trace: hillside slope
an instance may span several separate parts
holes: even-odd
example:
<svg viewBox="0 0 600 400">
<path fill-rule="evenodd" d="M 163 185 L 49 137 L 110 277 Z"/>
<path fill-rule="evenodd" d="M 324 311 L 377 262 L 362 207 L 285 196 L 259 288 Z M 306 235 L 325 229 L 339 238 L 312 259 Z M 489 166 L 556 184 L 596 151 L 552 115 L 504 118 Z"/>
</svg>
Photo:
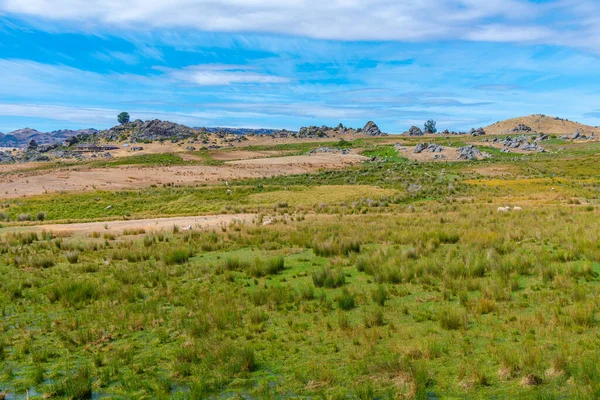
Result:
<svg viewBox="0 0 600 400">
<path fill-rule="evenodd" d="M 578 131 L 582 134 L 589 135 L 593 133 L 600 134 L 600 129 L 592 126 L 586 125 L 556 117 L 552 117 L 538 114 L 527 116 L 514 118 L 501 121 L 484 128 L 487 134 L 503 134 L 510 133 L 520 124 L 530 127 L 533 131 L 559 135 L 572 134 Z"/>
</svg>

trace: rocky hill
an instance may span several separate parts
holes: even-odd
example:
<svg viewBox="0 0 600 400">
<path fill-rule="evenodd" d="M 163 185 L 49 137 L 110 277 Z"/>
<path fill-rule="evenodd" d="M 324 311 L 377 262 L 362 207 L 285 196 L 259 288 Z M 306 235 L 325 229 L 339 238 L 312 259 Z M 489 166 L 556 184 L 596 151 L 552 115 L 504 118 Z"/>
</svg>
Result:
<svg viewBox="0 0 600 400">
<path fill-rule="evenodd" d="M 595 133 L 597 137 L 600 133 L 600 127 L 595 127 L 556 117 L 552 117 L 539 114 L 509 119 L 501 121 L 484 128 L 487 134 L 499 134 L 536 132 L 541 133 L 563 135 L 578 133 L 589 136 Z"/>
<path fill-rule="evenodd" d="M 129 140 L 142 141 L 175 140 L 181 140 L 196 136 L 198 135 L 199 131 L 184 125 L 179 124 L 167 121 L 155 120 L 142 121 L 138 119 L 132 122 L 116 126 L 108 130 L 102 131 L 98 133 L 101 138 L 112 141 L 125 139 Z"/>
<path fill-rule="evenodd" d="M 41 145 L 56 143 L 61 143 L 70 137 L 85 133 L 90 134 L 98 131 L 94 129 L 72 130 L 60 130 L 49 132 L 41 132 L 35 129 L 29 128 L 24 128 L 4 134 L 0 134 L 0 147 L 25 147 L 32 140 Z"/>
</svg>

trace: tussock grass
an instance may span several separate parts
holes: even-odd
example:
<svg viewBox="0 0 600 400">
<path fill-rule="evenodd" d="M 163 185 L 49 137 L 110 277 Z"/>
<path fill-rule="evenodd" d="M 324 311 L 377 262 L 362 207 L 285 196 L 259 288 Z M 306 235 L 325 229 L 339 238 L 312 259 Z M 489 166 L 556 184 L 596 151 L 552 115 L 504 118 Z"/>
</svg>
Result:
<svg viewBox="0 0 600 400">
<path fill-rule="evenodd" d="M 343 286 L 345 283 L 345 275 L 341 269 L 333 269 L 326 267 L 312 273 L 312 278 L 313 282 L 316 287 L 335 288 Z"/>
<path fill-rule="evenodd" d="M 555 162 L 552 154 L 531 156 L 526 162 L 507 158 L 476 163 L 417 164 L 404 160 L 370 163 L 345 170 L 233 183 L 230 197 L 220 188 L 180 188 L 172 186 L 131 192 L 66 194 L 11 200 L 2 209 L 14 225 L 19 214 L 47 213 L 47 220 L 109 217 L 181 213 L 230 212 L 244 208 L 277 218 L 276 225 L 238 224 L 213 230 L 142 232 L 116 236 L 107 228 L 87 237 L 14 231 L 0 237 L 0 380 L 7 389 L 28 387 L 61 398 L 117 397 L 132 398 L 206 398 L 228 396 L 276 398 L 287 392 L 300 397 L 349 398 L 530 398 L 596 398 L 600 392 L 595 343 L 600 332 L 597 297 L 600 268 L 600 231 L 595 203 L 600 177 L 595 158 L 579 155 L 578 161 Z M 328 194 L 333 185 L 350 193 L 354 183 L 368 188 L 360 198 L 312 199 L 311 193 Z M 499 205 L 523 205 L 523 212 L 497 214 Z M 483 175 L 510 162 L 506 177 Z M 378 186 L 392 192 L 370 199 L 368 187 Z"/>
</svg>

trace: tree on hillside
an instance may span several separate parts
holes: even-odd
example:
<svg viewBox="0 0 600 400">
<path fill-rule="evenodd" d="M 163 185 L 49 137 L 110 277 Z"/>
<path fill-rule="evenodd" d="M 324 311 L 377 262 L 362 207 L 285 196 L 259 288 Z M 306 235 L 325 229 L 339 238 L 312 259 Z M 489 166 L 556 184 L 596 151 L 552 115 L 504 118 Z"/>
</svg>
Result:
<svg viewBox="0 0 600 400">
<path fill-rule="evenodd" d="M 424 125 L 424 132 L 427 133 L 436 133 L 437 131 L 436 126 L 436 122 L 433 120 L 428 120 Z"/>
<path fill-rule="evenodd" d="M 130 120 L 130 115 L 126 112 L 121 112 L 117 117 L 119 123 L 122 124 L 128 123 Z"/>
</svg>

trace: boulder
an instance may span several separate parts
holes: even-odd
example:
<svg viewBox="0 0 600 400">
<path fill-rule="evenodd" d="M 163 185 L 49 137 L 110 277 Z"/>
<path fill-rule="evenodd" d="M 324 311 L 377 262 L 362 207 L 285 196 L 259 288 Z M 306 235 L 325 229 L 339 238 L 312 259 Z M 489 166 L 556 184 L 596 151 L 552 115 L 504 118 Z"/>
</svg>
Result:
<svg viewBox="0 0 600 400">
<path fill-rule="evenodd" d="M 372 121 L 369 121 L 362 130 L 362 134 L 363 133 L 368 136 L 386 136 L 385 134 L 381 132 L 377 125 Z"/>
<path fill-rule="evenodd" d="M 427 149 L 429 144 L 424 142 L 416 145 L 413 151 L 413 153 L 417 154 L 421 153 L 425 150 Z"/>
<path fill-rule="evenodd" d="M 36 141 L 35 140 L 31 140 L 28 144 L 26 150 L 27 151 L 36 151 L 38 147 L 38 145 Z"/>
<path fill-rule="evenodd" d="M 481 158 L 485 158 L 492 157 L 487 153 L 482 152 L 473 145 L 464 146 L 459 148 L 459 155 L 458 160 L 478 160 L 481 156 Z"/>
<path fill-rule="evenodd" d="M 486 134 L 484 129 L 480 127 L 481 128 L 475 129 L 471 129 L 469 133 L 470 135 L 475 137 L 476 136 L 482 136 Z"/>
<path fill-rule="evenodd" d="M 409 136 L 423 136 L 423 132 L 422 131 L 419 127 L 413 126 L 407 132 Z"/>
<path fill-rule="evenodd" d="M 519 124 L 511 131 L 516 132 L 531 132 L 532 130 L 532 128 L 526 125 L 522 124 Z"/>
<path fill-rule="evenodd" d="M 10 153 L 6 152 L 0 151 L 0 164 L 16 163 L 15 162 L 16 160 L 15 159 Z"/>
</svg>

